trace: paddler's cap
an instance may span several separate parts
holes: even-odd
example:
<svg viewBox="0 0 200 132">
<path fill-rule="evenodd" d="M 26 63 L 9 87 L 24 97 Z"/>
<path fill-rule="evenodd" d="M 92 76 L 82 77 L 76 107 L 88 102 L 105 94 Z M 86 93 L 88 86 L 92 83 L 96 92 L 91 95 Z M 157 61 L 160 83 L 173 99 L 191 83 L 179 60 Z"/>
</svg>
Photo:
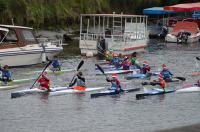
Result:
<svg viewBox="0 0 200 132">
<path fill-rule="evenodd" d="M 149 65 L 147 61 L 145 61 L 144 60 L 143 65 Z"/>
<path fill-rule="evenodd" d="M 162 67 L 165 68 L 167 67 L 166 64 L 162 64 Z"/>
<path fill-rule="evenodd" d="M 78 74 L 80 76 L 82 76 L 83 75 L 81 71 L 79 71 Z"/>
<path fill-rule="evenodd" d="M 116 53 L 114 53 L 113 56 L 116 57 L 119 55 Z"/>
<path fill-rule="evenodd" d="M 9 68 L 9 66 L 8 65 L 4 65 L 3 69 L 4 68 Z"/>
<path fill-rule="evenodd" d="M 114 73 L 113 72 L 112 77 L 117 77 L 117 75 L 118 74 Z"/>
<path fill-rule="evenodd" d="M 114 50 L 111 48 L 109 48 L 109 51 L 112 52 Z"/>
</svg>

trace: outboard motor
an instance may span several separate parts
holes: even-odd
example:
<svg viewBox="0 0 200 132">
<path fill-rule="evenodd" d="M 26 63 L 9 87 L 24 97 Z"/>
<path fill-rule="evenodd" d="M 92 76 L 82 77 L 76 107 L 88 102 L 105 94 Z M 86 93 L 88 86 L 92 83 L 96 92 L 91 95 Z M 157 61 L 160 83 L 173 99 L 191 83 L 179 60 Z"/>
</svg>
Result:
<svg viewBox="0 0 200 132">
<path fill-rule="evenodd" d="M 98 41 L 97 44 L 97 48 L 98 54 L 97 55 L 99 60 L 101 60 L 105 59 L 105 49 L 106 51 L 105 39 L 102 39 Z"/>
<path fill-rule="evenodd" d="M 165 38 L 168 33 L 168 28 L 165 26 L 163 26 L 160 34 L 158 34 L 158 37 L 163 38 Z"/>
<path fill-rule="evenodd" d="M 188 37 L 192 34 L 190 32 L 186 31 L 180 31 L 177 36 L 177 43 L 187 43 Z"/>
</svg>

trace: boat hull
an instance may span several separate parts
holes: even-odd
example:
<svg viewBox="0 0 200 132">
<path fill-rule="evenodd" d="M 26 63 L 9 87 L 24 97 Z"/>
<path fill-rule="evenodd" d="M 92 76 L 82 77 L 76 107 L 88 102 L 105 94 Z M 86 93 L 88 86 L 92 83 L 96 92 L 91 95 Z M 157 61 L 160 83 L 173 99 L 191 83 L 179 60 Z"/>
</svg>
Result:
<svg viewBox="0 0 200 132">
<path fill-rule="evenodd" d="M 200 92 L 200 87 L 192 86 L 194 87 L 190 87 L 176 90 L 176 93 L 185 93 L 196 92 Z"/>
</svg>

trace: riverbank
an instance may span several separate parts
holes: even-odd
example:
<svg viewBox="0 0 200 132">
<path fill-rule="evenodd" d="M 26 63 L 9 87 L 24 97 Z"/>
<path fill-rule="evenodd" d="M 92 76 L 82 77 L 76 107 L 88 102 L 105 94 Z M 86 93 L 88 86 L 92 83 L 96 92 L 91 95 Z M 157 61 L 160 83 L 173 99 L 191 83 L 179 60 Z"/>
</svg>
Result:
<svg viewBox="0 0 200 132">
<path fill-rule="evenodd" d="M 165 130 L 157 131 L 155 132 L 199 132 L 200 130 L 200 124 L 196 124 L 192 125 L 186 126 L 175 128 Z"/>
</svg>

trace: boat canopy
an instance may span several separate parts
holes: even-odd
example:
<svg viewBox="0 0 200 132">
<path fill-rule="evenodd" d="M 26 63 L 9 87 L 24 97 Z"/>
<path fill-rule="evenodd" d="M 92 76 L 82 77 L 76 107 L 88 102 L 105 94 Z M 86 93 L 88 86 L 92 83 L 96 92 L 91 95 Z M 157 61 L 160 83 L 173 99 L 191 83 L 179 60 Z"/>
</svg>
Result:
<svg viewBox="0 0 200 132">
<path fill-rule="evenodd" d="M 153 8 L 149 8 L 143 9 L 143 14 L 150 14 L 148 15 L 152 14 L 163 15 L 168 14 L 172 14 L 176 12 L 172 10 L 164 10 L 164 8 L 162 7 L 151 7 Z"/>
<path fill-rule="evenodd" d="M 179 12 L 188 12 L 186 11 L 190 12 L 193 11 L 200 10 L 200 2 L 195 2 L 197 3 L 192 3 L 178 4 L 170 6 L 166 6 L 165 5 L 164 10 L 173 10 Z"/>
<path fill-rule="evenodd" d="M 6 28 L 1 28 L 0 26 L 0 31 L 4 31 L 7 32 L 10 31 Z"/>
</svg>

